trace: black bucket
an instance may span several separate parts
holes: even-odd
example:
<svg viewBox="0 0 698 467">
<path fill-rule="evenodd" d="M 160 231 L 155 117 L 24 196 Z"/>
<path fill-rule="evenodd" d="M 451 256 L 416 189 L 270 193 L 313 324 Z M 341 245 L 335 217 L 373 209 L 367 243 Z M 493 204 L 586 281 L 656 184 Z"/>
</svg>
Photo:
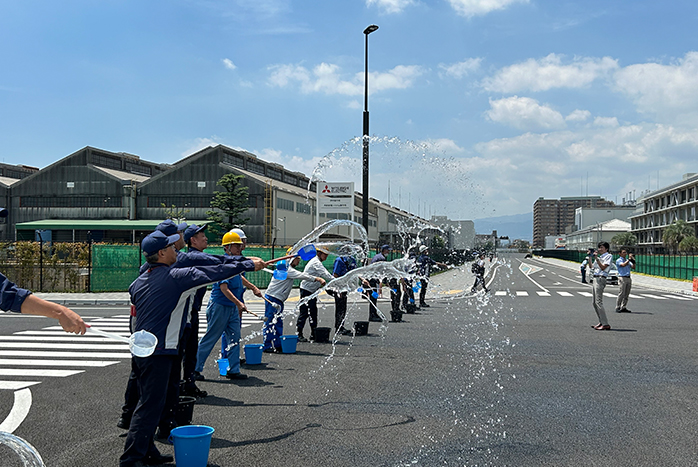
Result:
<svg viewBox="0 0 698 467">
<path fill-rule="evenodd" d="M 355 336 L 364 336 L 368 334 L 369 322 L 367 321 L 355 321 L 353 327 Z"/>
<path fill-rule="evenodd" d="M 197 398 L 188 396 L 180 396 L 175 418 L 177 425 L 180 426 L 191 425 L 191 423 L 193 418 L 194 404 Z"/>
<path fill-rule="evenodd" d="M 315 330 L 315 342 L 320 343 L 328 343 L 330 339 L 330 334 L 331 328 L 327 327 L 317 327 Z"/>
</svg>

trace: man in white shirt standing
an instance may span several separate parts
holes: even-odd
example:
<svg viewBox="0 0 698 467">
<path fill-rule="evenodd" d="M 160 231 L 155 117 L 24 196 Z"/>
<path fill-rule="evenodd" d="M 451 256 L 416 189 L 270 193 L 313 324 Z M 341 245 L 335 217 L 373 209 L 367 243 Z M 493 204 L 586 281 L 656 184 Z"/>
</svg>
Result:
<svg viewBox="0 0 698 467">
<path fill-rule="evenodd" d="M 310 341 L 315 341 L 315 330 L 317 326 L 318 319 L 317 296 L 300 306 L 299 315 L 297 319 L 297 331 L 299 343 L 308 341 L 303 335 L 303 331 L 306 321 L 309 316 L 310 334 Z M 329 255 L 329 251 L 322 247 L 316 246 L 316 256 L 309 260 L 305 267 L 303 272 L 311 276 L 323 278 L 327 282 L 331 281 L 334 277 L 325 267 L 323 263 Z M 321 287 L 320 283 L 314 280 L 303 280 L 300 285 L 300 299 L 302 300 L 316 292 Z"/>
<path fill-rule="evenodd" d="M 609 325 L 603 303 L 603 294 L 606 284 L 610 265 L 612 261 L 612 255 L 608 252 L 610 245 L 606 242 L 599 242 L 597 246 L 598 252 L 593 252 L 589 262 L 591 266 L 594 278 L 592 289 L 593 295 L 593 303 L 595 311 L 599 319 L 599 324 L 591 327 L 596 330 L 610 330 L 611 326 Z"/>
</svg>

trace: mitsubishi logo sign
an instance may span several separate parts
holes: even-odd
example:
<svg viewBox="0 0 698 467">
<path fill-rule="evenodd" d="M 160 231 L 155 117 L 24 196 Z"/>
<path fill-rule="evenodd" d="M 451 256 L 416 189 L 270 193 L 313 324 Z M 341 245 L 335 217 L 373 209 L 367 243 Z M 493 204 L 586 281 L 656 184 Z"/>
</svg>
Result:
<svg viewBox="0 0 698 467">
<path fill-rule="evenodd" d="M 354 212 L 354 182 L 325 182 L 327 183 L 317 182 L 318 213 L 344 213 L 353 216 Z"/>
<path fill-rule="evenodd" d="M 325 184 L 325 188 L 323 189 L 322 193 L 331 193 L 331 192 L 327 184 Z"/>
</svg>

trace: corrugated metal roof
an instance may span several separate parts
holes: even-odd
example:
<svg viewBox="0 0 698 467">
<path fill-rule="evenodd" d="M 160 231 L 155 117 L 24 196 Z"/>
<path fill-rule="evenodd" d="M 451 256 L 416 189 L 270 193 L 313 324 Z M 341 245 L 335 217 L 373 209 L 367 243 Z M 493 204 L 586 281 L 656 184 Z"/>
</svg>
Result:
<svg viewBox="0 0 698 467">
<path fill-rule="evenodd" d="M 116 219 L 102 220 L 81 220 L 59 219 L 47 219 L 43 220 L 20 223 L 16 224 L 16 230 L 33 230 L 37 229 L 58 230 L 153 230 L 163 220 L 120 220 Z M 189 225 L 195 224 L 200 226 L 212 222 L 207 220 L 185 220 Z"/>
<path fill-rule="evenodd" d="M 1 183 L 6 186 L 10 186 L 19 181 L 21 180 L 19 179 L 12 178 L 0 176 L 0 183 Z"/>
<path fill-rule="evenodd" d="M 102 171 L 119 179 L 123 181 L 128 181 L 133 180 L 140 183 L 149 179 L 149 176 L 135 174 L 128 172 L 112 169 L 107 168 L 94 165 L 92 166 L 96 169 Z"/>
</svg>

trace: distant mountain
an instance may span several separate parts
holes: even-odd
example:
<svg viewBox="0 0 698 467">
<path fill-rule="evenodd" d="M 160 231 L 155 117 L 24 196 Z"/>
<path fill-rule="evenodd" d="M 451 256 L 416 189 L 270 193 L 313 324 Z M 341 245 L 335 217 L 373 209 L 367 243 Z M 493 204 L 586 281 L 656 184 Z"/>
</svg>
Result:
<svg viewBox="0 0 698 467">
<path fill-rule="evenodd" d="M 473 220 L 475 227 L 476 234 L 490 234 L 493 230 L 497 230 L 498 236 L 508 236 L 511 240 L 520 239 L 532 241 L 533 227 L 533 215 L 531 211 L 529 213 L 478 219 Z"/>
</svg>

